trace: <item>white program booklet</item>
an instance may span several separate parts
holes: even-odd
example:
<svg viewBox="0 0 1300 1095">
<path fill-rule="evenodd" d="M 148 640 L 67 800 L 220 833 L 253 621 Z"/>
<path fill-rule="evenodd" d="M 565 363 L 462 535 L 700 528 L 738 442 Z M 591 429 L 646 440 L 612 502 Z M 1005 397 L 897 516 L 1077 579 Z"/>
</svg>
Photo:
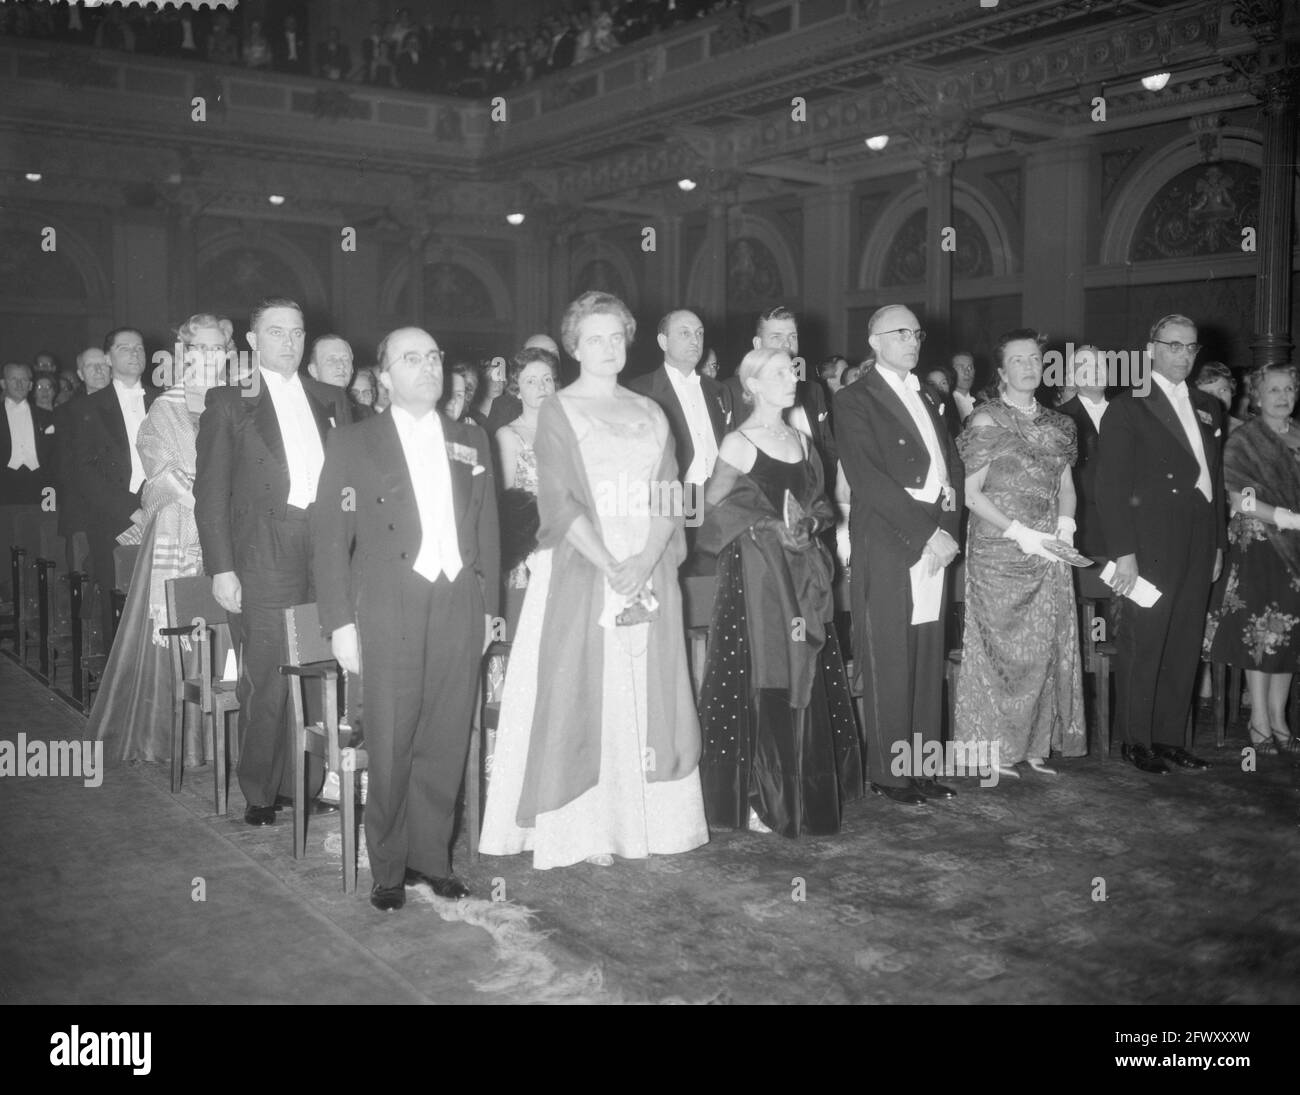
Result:
<svg viewBox="0 0 1300 1095">
<path fill-rule="evenodd" d="M 1147 608 L 1155 604 L 1161 595 L 1161 591 L 1151 583 L 1139 575 L 1133 589 L 1127 596 L 1141 607 Z M 1109 582 L 1116 570 L 1116 565 L 1113 560 L 1108 562 L 1101 572 L 1100 576 L 1103 582 Z"/>
</svg>

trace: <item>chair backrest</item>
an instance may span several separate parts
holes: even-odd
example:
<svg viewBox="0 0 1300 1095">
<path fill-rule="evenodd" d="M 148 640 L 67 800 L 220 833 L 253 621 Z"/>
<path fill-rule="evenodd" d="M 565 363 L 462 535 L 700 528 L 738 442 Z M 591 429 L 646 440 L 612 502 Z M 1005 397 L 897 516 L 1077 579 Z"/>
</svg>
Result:
<svg viewBox="0 0 1300 1095">
<path fill-rule="evenodd" d="M 291 607 L 285 610 L 286 630 L 286 664 L 299 666 L 334 659 L 330 642 L 322 637 L 317 604 L 310 603 Z"/>
</svg>

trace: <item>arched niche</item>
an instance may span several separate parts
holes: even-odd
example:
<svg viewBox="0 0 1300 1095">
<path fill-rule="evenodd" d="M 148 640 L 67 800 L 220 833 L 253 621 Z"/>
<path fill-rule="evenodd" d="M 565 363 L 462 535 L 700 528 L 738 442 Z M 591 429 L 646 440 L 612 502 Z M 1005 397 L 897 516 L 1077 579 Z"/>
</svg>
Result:
<svg viewBox="0 0 1300 1095">
<path fill-rule="evenodd" d="M 857 273 L 857 286 L 859 290 L 897 289 L 901 283 L 885 284 L 890 261 L 896 246 L 914 246 L 939 245 L 926 226 L 927 205 L 924 190 L 919 185 L 903 193 L 884 209 L 867 236 Z M 1003 221 L 986 197 L 977 189 L 961 182 L 953 182 L 953 200 L 957 253 L 961 254 L 973 236 L 970 251 L 973 261 L 966 276 L 998 278 L 1013 273 L 1010 236 Z M 924 264 L 919 267 L 919 278 L 910 284 L 925 283 Z"/>
<path fill-rule="evenodd" d="M 784 236 L 771 222 L 760 216 L 744 212 L 729 217 L 727 239 L 727 287 L 728 311 L 739 309 L 761 311 L 783 302 L 798 301 L 800 292 L 798 265 Z M 693 258 L 688 279 L 687 302 L 697 302 L 709 297 L 711 253 L 707 236 Z M 733 290 L 738 274 L 744 275 L 739 282 L 742 290 L 749 286 L 748 293 L 736 294 Z M 773 269 L 780 283 L 769 286 L 767 272 Z"/>
<path fill-rule="evenodd" d="M 618 297 L 635 313 L 639 305 L 640 287 L 631 263 L 621 249 L 599 238 L 578 238 L 570 259 L 570 269 L 574 272 L 570 288 L 570 300 L 591 289 L 609 292 Z"/>
<path fill-rule="evenodd" d="M 5 302 L 7 311 L 21 311 L 31 301 L 73 305 L 88 312 L 97 312 L 106 308 L 111 298 L 111 284 L 92 246 L 79 234 L 58 217 L 32 210 L 17 209 L 12 211 L 6 224 L 0 227 L 0 299 Z M 52 238 L 52 250 L 43 249 L 43 240 Z M 53 237 L 48 236 L 47 229 L 53 229 Z"/>
<path fill-rule="evenodd" d="M 1213 166 L 1203 162 L 1201 150 L 1195 134 L 1188 134 L 1154 151 L 1130 175 L 1130 179 L 1115 196 L 1101 239 L 1099 258 L 1101 265 L 1129 265 L 1144 220 L 1161 194 L 1185 172 L 1199 167 L 1208 168 Z M 1262 167 L 1262 153 L 1257 134 L 1237 126 L 1224 129 L 1220 144 L 1221 160 L 1248 165 L 1258 170 Z"/>
<path fill-rule="evenodd" d="M 411 272 L 411 251 L 398 261 L 382 285 L 379 298 L 380 313 L 385 316 L 401 316 L 408 322 L 426 322 L 432 324 L 438 320 L 454 320 L 456 325 L 504 321 L 509 322 L 513 314 L 512 297 L 504 281 L 491 263 L 475 252 L 461 245 L 440 243 L 426 247 L 423 253 L 424 269 L 424 296 L 420 303 L 421 315 L 409 316 L 408 288 Z M 481 312 L 485 302 L 487 314 L 469 314 L 453 308 L 457 299 L 467 303 L 472 311 Z M 447 305 L 453 305 L 452 311 L 441 313 L 429 310 L 432 305 Z"/>
<path fill-rule="evenodd" d="M 221 310 L 233 315 L 244 315 L 256 301 L 268 296 L 286 296 L 309 310 L 325 311 L 328 304 L 328 293 L 315 264 L 296 244 L 272 231 L 259 230 L 255 238 L 239 228 L 223 232 L 204 242 L 196 253 L 196 306 Z"/>
</svg>

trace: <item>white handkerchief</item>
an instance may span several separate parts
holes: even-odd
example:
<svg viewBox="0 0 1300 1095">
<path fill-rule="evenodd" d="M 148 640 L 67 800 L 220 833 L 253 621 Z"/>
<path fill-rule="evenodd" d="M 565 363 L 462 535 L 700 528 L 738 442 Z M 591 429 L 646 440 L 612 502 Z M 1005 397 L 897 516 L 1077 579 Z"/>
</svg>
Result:
<svg viewBox="0 0 1300 1095">
<path fill-rule="evenodd" d="M 939 568 L 934 574 L 927 577 L 922 577 L 923 569 L 928 562 L 924 555 L 909 569 L 913 607 L 911 621 L 913 625 L 938 621 L 940 616 L 945 575 L 945 568 Z"/>
<path fill-rule="evenodd" d="M 1139 575 L 1133 589 L 1127 596 L 1141 607 L 1148 608 L 1155 604 L 1162 594 L 1160 590 L 1147 580 Z M 1116 569 L 1115 561 L 1110 561 L 1103 569 L 1100 576 L 1103 582 L 1109 582 Z"/>
</svg>

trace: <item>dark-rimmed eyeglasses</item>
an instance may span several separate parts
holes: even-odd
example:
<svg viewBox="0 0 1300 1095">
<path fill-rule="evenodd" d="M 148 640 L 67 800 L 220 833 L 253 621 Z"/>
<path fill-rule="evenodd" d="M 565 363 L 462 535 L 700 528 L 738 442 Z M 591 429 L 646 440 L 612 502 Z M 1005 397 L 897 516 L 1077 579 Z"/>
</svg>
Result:
<svg viewBox="0 0 1300 1095">
<path fill-rule="evenodd" d="M 893 335 L 905 342 L 915 341 L 918 345 L 924 342 L 927 336 L 926 330 L 921 329 L 898 328 L 877 333 L 883 335 Z"/>
<path fill-rule="evenodd" d="M 1159 343 L 1167 346 L 1172 353 L 1179 354 L 1185 352 L 1195 356 L 1203 346 L 1198 342 L 1184 343 L 1180 341 L 1170 341 L 1158 339 L 1152 339 L 1153 342 Z"/>
</svg>

